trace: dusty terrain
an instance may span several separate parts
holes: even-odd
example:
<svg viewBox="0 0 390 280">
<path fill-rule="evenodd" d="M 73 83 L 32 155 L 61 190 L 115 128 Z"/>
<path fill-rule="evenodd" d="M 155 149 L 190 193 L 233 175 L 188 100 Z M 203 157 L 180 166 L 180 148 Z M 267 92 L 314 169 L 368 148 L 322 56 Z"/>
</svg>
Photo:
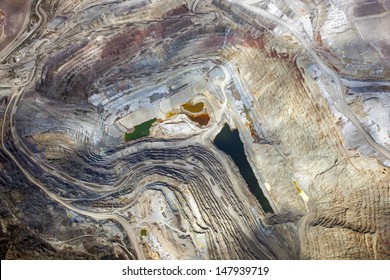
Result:
<svg viewBox="0 0 390 280">
<path fill-rule="evenodd" d="M 0 5 L 0 107 L 1 129 L 0 165 L 0 255 L 2 259 L 390 259 L 390 105 L 389 1 L 303 1 L 259 0 L 95 1 L 86 0 L 68 1 L 7 1 Z M 239 141 L 253 175 L 252 181 L 235 157 L 222 151 L 215 140 L 226 125 L 239 132 Z"/>
</svg>

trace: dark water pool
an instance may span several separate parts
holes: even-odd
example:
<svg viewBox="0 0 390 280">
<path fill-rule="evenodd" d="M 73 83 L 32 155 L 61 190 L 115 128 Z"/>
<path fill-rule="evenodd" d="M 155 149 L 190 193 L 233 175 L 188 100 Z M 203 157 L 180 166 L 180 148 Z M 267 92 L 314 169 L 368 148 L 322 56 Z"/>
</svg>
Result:
<svg viewBox="0 0 390 280">
<path fill-rule="evenodd" d="M 265 212 L 273 213 L 272 207 L 267 199 L 264 195 L 250 165 L 246 157 L 244 150 L 243 144 L 239 136 L 239 132 L 237 129 L 233 130 L 230 129 L 229 125 L 225 124 L 223 128 L 218 135 L 214 138 L 214 144 L 221 150 L 228 154 L 233 160 L 250 189 L 257 199 Z"/>
</svg>

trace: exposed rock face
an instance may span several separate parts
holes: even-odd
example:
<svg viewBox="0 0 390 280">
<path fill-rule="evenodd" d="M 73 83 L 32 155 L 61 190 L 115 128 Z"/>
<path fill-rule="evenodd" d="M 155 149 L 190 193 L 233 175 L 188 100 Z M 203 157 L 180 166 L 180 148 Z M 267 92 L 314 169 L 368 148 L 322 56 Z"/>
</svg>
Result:
<svg viewBox="0 0 390 280">
<path fill-rule="evenodd" d="M 0 176 L 1 258 L 70 259 L 328 259 L 390 259 L 390 225 L 389 144 L 388 72 L 385 38 L 379 47 L 375 37 L 369 42 L 362 31 L 373 17 L 383 20 L 387 7 L 385 3 L 357 4 L 330 8 L 320 1 L 309 3 L 298 1 L 201 1 L 128 1 L 108 4 L 103 1 L 67 1 L 31 3 L 30 20 L 18 43 L 11 43 L 0 50 L 3 63 L 0 74 L 5 86 L 1 89 L 2 145 L 0 152 Z M 226 122 L 233 129 L 238 129 L 247 159 L 272 210 L 267 213 L 250 190 L 250 184 L 231 158 L 216 147 L 213 141 Z M 358 61 L 359 55 L 352 43 L 369 52 L 370 56 Z M 351 30 L 352 22 L 343 15 L 355 13 L 356 27 Z M 373 62 L 365 71 L 359 68 L 369 61 Z M 347 44 L 351 31 L 357 37 Z"/>
<path fill-rule="evenodd" d="M 323 1 L 317 1 L 316 26 L 315 24 L 317 42 L 320 49 L 324 50 L 324 55 L 342 75 L 346 75 L 355 78 L 368 79 L 383 78 L 388 79 L 390 74 L 389 70 L 390 64 L 390 51 L 389 53 L 390 42 L 388 35 L 387 25 L 390 20 L 389 11 L 390 7 L 387 1 L 362 1 L 332 1 L 331 7 L 327 7 L 327 3 Z"/>
<path fill-rule="evenodd" d="M 0 11 L 0 41 L 2 40 L 5 34 L 4 33 L 4 24 L 5 14 L 1 9 Z"/>
<path fill-rule="evenodd" d="M 279 214 L 300 213 L 305 216 L 300 222 L 299 238 L 301 242 L 301 258 L 369 258 L 389 258 L 389 249 L 386 238 L 389 228 L 389 195 L 388 169 L 373 159 L 357 157 L 344 148 L 343 137 L 337 122 L 318 89 L 312 86 L 310 77 L 304 76 L 307 88 L 303 86 L 302 76 L 294 62 L 284 61 L 253 50 L 240 49 L 232 59 L 233 63 L 240 65 L 240 72 L 247 73 L 245 78 L 249 90 L 254 93 L 253 114 L 259 113 L 256 118 L 261 122 L 266 131 L 267 138 L 278 145 L 254 145 L 248 148 L 264 180 L 270 187 L 269 193 L 279 209 Z M 292 183 L 292 179 L 298 180 L 300 189 L 310 198 L 305 207 L 309 213 L 305 213 L 304 200 L 301 200 Z M 255 67 L 261 64 L 265 65 L 260 76 L 256 73 Z M 276 74 L 280 78 L 270 85 Z M 376 226 L 373 220 L 380 221 Z M 351 249 L 347 251 L 344 245 Z"/>
</svg>

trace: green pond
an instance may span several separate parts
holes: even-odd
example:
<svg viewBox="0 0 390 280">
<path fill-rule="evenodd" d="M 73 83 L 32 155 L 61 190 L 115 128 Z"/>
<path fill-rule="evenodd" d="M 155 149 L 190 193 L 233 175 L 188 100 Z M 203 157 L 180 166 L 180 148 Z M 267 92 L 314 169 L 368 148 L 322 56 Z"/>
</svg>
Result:
<svg viewBox="0 0 390 280">
<path fill-rule="evenodd" d="M 158 119 L 154 118 L 134 127 L 134 131 L 130 133 L 125 133 L 125 141 L 131 141 L 140 138 L 148 136 L 150 132 L 150 128 L 152 125 L 152 124 Z"/>
<path fill-rule="evenodd" d="M 242 176 L 246 182 L 251 192 L 252 192 L 259 202 L 264 211 L 269 213 L 273 213 L 273 210 L 268 200 L 265 196 L 262 191 L 251 167 L 246 157 L 244 149 L 243 144 L 240 139 L 238 130 L 236 129 L 232 131 L 229 126 L 230 125 L 225 124 L 223 128 L 218 135 L 214 138 L 214 144 L 221 150 L 228 154 L 232 159 L 238 168 Z"/>
</svg>

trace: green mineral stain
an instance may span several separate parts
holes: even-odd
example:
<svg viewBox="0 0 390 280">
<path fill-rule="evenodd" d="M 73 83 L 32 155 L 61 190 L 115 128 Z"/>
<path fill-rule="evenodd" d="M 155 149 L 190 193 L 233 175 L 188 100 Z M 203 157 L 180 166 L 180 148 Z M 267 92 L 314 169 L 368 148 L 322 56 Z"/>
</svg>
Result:
<svg viewBox="0 0 390 280">
<path fill-rule="evenodd" d="M 247 120 L 251 121 L 250 113 L 250 109 L 245 106 L 244 107 L 244 112 L 246 116 Z"/>
<path fill-rule="evenodd" d="M 126 142 L 140 138 L 148 136 L 150 132 L 150 128 L 152 125 L 157 119 L 155 118 L 152 119 L 147 121 L 141 124 L 134 127 L 134 131 L 130 133 L 125 133 L 125 140 Z"/>
<path fill-rule="evenodd" d="M 298 184 L 296 180 L 292 179 L 293 182 L 296 189 L 299 194 L 303 193 L 302 192 L 302 191 Z"/>
<path fill-rule="evenodd" d="M 147 235 L 147 230 L 146 229 L 142 229 L 140 232 L 140 235 L 143 237 Z"/>
</svg>

